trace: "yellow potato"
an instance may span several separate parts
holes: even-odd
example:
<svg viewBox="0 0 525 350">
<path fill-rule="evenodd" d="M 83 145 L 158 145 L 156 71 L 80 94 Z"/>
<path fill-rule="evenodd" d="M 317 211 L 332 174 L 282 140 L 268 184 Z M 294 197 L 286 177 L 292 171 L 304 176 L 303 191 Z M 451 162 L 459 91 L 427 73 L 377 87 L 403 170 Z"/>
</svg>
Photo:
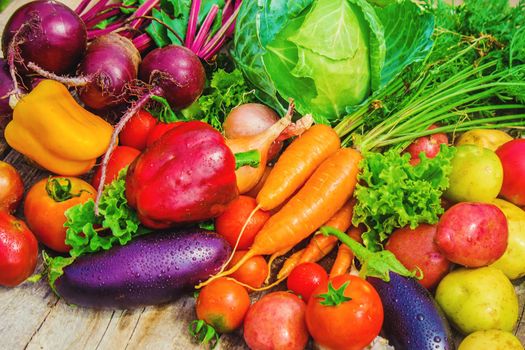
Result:
<svg viewBox="0 0 525 350">
<path fill-rule="evenodd" d="M 498 268 L 511 280 L 525 276 L 525 211 L 511 203 L 500 199 L 496 199 L 491 203 L 501 208 L 507 219 L 509 232 L 508 239 L 507 248 L 504 254 L 495 262 L 491 266 Z"/>
<path fill-rule="evenodd" d="M 513 139 L 510 135 L 500 130 L 490 129 L 475 129 L 466 132 L 459 137 L 455 142 L 456 146 L 467 144 L 471 144 L 476 145 L 487 148 L 494 151 L 500 146 L 505 143 Z"/>
<path fill-rule="evenodd" d="M 458 350 L 479 350 L 483 349 L 498 350 L 522 350 L 524 349 L 519 340 L 519 339 L 509 332 L 494 329 L 492 330 L 478 331 L 471 334 L 464 339 L 459 346 Z"/>
</svg>

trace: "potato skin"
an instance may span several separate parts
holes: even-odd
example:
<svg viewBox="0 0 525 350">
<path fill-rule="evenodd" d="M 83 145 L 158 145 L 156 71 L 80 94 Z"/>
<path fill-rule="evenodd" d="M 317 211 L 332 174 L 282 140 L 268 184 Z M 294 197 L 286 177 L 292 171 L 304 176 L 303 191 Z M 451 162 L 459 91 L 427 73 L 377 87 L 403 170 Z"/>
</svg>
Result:
<svg viewBox="0 0 525 350">
<path fill-rule="evenodd" d="M 500 130 L 490 129 L 474 129 L 466 132 L 460 136 L 457 140 L 455 144 L 457 146 L 465 144 L 470 144 L 480 146 L 495 151 L 498 147 L 507 142 L 513 139 L 510 135 Z"/>
</svg>

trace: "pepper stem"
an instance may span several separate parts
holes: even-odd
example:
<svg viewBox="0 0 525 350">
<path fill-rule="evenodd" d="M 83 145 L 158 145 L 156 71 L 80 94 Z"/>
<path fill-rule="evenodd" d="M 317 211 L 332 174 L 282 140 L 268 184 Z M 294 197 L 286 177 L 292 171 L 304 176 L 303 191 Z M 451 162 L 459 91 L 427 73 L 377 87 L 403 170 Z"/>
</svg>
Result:
<svg viewBox="0 0 525 350">
<path fill-rule="evenodd" d="M 236 166 L 235 170 L 237 170 L 242 167 L 245 166 L 249 166 L 255 168 L 259 167 L 261 159 L 261 156 L 259 151 L 254 149 L 249 151 L 236 153 L 234 154 L 236 162 Z"/>
</svg>

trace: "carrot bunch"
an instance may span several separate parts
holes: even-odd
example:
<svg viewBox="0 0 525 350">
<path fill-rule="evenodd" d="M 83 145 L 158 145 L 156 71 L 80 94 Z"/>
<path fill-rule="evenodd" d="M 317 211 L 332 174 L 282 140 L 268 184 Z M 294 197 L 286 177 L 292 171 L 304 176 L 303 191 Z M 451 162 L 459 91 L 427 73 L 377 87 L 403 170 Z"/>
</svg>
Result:
<svg viewBox="0 0 525 350">
<path fill-rule="evenodd" d="M 230 275 L 240 268 L 251 257 L 259 255 L 272 255 L 271 259 L 283 255 L 330 220 L 330 224 L 345 230 L 350 226 L 353 204 L 350 200 L 356 185 L 359 169 L 358 165 L 362 158 L 359 152 L 350 148 L 341 148 L 340 139 L 332 128 L 318 123 L 292 142 L 280 157 L 268 176 L 256 199 L 257 205 L 253 212 L 259 209 L 271 210 L 282 206 L 265 224 L 256 236 L 252 246 L 242 258 L 228 270 L 224 271 L 225 267 L 218 273 L 196 287 L 200 288 L 217 278 Z M 338 240 L 331 237 L 315 236 L 311 247 L 305 249 L 298 261 L 306 254 L 305 260 L 309 256 L 316 255 L 316 247 L 322 252 L 329 252 L 335 245 Z M 289 271 L 282 274 L 281 277 L 288 275 Z M 241 230 L 240 239 L 244 230 Z"/>
</svg>

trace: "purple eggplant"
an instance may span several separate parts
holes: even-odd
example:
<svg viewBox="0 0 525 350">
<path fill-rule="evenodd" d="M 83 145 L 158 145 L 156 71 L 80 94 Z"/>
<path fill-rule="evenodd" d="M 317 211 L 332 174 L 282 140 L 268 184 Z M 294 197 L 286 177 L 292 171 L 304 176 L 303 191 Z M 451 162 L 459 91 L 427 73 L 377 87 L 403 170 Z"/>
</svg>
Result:
<svg viewBox="0 0 525 350">
<path fill-rule="evenodd" d="M 189 229 L 191 230 L 158 232 L 136 238 L 125 246 L 119 246 L 106 251 L 79 257 L 70 265 L 64 268 L 64 274 L 55 281 L 56 291 L 66 302 L 80 306 L 98 308 L 131 308 L 168 302 L 174 299 L 200 282 L 218 272 L 231 253 L 231 249 L 226 241 L 218 235 L 199 229 Z"/>
<path fill-rule="evenodd" d="M 383 333 L 395 349 L 412 350 L 450 350 L 455 349 L 449 324 L 439 307 L 429 292 L 414 279 L 401 276 L 390 271 L 390 282 L 386 282 L 380 279 L 370 277 L 366 279 L 375 287 L 381 298 L 384 309 Z"/>
</svg>

